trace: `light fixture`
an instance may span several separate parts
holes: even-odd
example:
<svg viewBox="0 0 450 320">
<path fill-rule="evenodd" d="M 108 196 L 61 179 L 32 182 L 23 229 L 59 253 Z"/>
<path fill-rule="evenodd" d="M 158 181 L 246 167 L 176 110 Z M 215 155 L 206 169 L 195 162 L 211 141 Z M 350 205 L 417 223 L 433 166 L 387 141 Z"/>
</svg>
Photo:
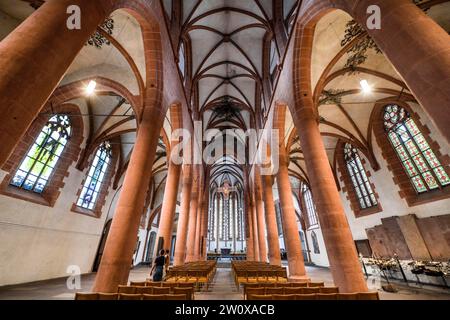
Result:
<svg viewBox="0 0 450 320">
<path fill-rule="evenodd" d="M 372 88 L 369 84 L 367 80 L 361 80 L 360 83 L 363 93 L 370 93 L 372 92 Z"/>
<path fill-rule="evenodd" d="M 91 96 L 95 91 L 97 84 L 95 81 L 91 80 L 86 88 L 86 94 L 89 96 Z"/>
</svg>

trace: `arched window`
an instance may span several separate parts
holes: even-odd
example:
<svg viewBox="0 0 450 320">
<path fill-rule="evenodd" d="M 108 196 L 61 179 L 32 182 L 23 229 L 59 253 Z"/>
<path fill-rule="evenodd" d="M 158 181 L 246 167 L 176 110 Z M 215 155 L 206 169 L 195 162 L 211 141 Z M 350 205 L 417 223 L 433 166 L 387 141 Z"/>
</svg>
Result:
<svg viewBox="0 0 450 320">
<path fill-rule="evenodd" d="M 275 40 L 273 40 L 271 41 L 270 52 L 270 66 L 269 73 L 270 71 L 270 76 L 272 83 L 275 81 L 274 77 L 276 73 L 276 67 L 278 66 L 279 62 L 279 56 L 277 46 Z"/>
<path fill-rule="evenodd" d="M 317 225 L 318 223 L 317 216 L 315 208 L 312 197 L 312 194 L 309 187 L 305 184 L 303 184 L 302 187 L 302 193 L 306 208 L 308 216 L 308 221 L 309 227 L 312 227 Z"/>
<path fill-rule="evenodd" d="M 311 234 L 312 241 L 313 245 L 313 249 L 315 254 L 320 254 L 320 250 L 318 241 L 316 233 L 313 231 Z"/>
<path fill-rule="evenodd" d="M 25 190 L 34 192 L 39 194 L 43 192 L 60 157 L 71 135 L 71 125 L 68 115 L 56 115 L 51 117 L 43 128 L 17 170 L 10 183 L 11 185 Z"/>
<path fill-rule="evenodd" d="M 186 72 L 186 63 L 185 51 L 185 47 L 183 42 L 181 42 L 179 50 L 178 59 L 178 65 L 181 72 L 183 76 L 183 78 L 185 78 Z"/>
<path fill-rule="evenodd" d="M 108 142 L 104 142 L 98 149 L 95 156 L 88 173 L 87 179 L 85 181 L 80 195 L 77 202 L 77 206 L 90 210 L 93 210 L 104 179 L 106 171 L 110 162 L 112 155 L 112 151 L 111 146 Z"/>
<path fill-rule="evenodd" d="M 373 190 L 369 180 L 363 166 L 357 150 L 355 147 L 348 143 L 346 143 L 344 147 L 344 158 L 347 168 L 349 174 L 355 191 L 357 196 L 359 205 L 361 209 L 365 209 L 377 206 L 377 201 Z"/>
<path fill-rule="evenodd" d="M 405 170 L 418 195 L 432 190 L 441 189 L 446 186 L 450 185 L 450 179 L 445 170 L 407 110 L 400 106 L 393 104 L 385 106 L 383 116 L 384 124 L 384 128 L 388 135 L 389 139 Z"/>
</svg>

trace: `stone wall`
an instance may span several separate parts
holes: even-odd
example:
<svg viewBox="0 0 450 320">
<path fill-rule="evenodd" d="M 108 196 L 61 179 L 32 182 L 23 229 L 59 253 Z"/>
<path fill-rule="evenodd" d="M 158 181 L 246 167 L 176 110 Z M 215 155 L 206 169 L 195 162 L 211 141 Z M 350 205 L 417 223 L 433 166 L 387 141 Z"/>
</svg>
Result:
<svg viewBox="0 0 450 320">
<path fill-rule="evenodd" d="M 396 253 L 400 259 L 408 260 L 412 259 L 419 260 L 427 260 L 448 261 L 450 258 L 450 214 L 423 218 L 418 218 L 413 214 L 398 217 L 397 216 L 381 219 L 382 224 L 371 228 L 366 229 L 367 235 L 373 252 L 376 256 L 383 257 L 391 257 Z"/>
</svg>

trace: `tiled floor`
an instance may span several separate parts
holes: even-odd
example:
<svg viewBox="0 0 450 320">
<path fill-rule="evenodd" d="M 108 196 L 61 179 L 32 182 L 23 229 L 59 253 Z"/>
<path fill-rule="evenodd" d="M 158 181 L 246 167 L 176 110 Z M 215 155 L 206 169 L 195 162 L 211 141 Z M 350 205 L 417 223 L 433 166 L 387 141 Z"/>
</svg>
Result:
<svg viewBox="0 0 450 320">
<path fill-rule="evenodd" d="M 49 299 L 54 300 L 69 300 L 73 298 L 76 291 L 90 291 L 94 281 L 95 274 L 83 275 L 81 281 L 81 289 L 77 290 L 69 290 L 66 283 L 67 279 L 58 279 L 6 287 L 0 287 L 0 300 L 32 300 L 36 299 L 45 300 Z M 198 300 L 242 300 L 242 293 L 238 292 L 233 282 L 230 269 L 220 268 L 217 271 L 216 276 L 208 291 L 197 293 L 195 297 Z M 411 288 L 395 285 L 400 290 L 396 293 L 389 293 L 379 290 L 380 296 L 382 300 L 450 300 L 450 290 L 445 291 L 441 290 L 428 290 L 415 288 Z M 307 267 L 307 272 L 313 281 L 325 281 L 326 285 L 333 285 L 330 270 L 325 268 Z M 130 281 L 143 281 L 148 277 L 149 271 L 149 267 L 140 267 L 131 271 L 130 276 Z"/>
</svg>

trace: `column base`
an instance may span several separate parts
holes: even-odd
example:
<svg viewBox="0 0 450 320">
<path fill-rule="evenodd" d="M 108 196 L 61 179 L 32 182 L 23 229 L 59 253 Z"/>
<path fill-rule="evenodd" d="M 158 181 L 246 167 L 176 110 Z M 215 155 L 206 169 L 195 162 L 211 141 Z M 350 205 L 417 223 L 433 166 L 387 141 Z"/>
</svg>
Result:
<svg viewBox="0 0 450 320">
<path fill-rule="evenodd" d="M 288 282 L 301 283 L 306 283 L 311 282 L 311 278 L 305 275 L 306 276 L 289 276 L 288 278 Z"/>
</svg>

